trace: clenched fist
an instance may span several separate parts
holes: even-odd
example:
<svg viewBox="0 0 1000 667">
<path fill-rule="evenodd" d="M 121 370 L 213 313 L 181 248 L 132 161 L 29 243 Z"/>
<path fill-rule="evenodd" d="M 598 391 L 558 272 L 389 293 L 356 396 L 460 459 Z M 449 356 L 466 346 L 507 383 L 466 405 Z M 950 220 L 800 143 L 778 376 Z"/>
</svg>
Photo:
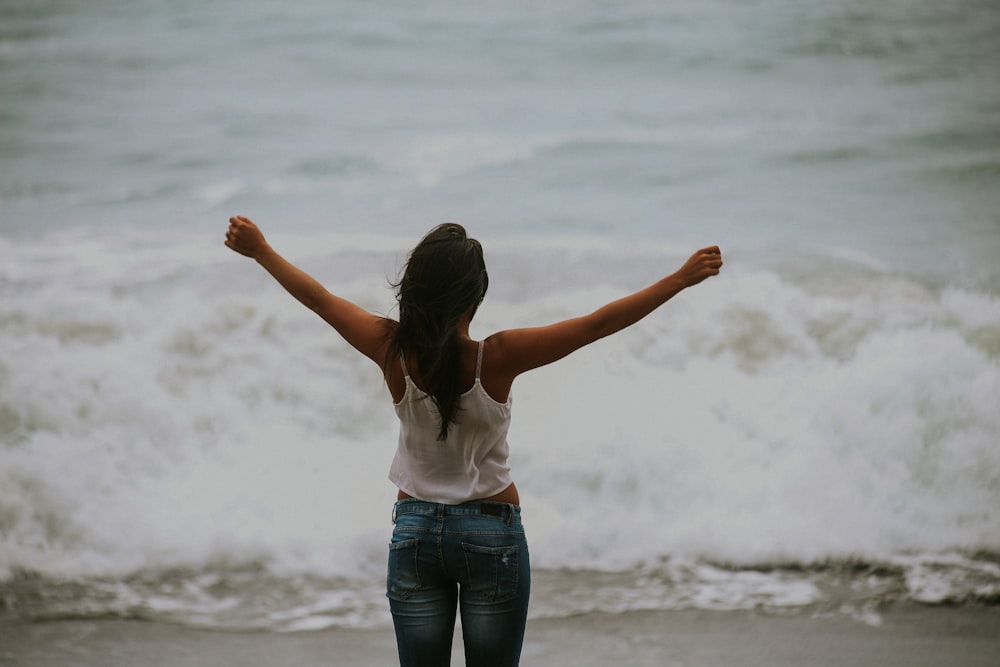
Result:
<svg viewBox="0 0 1000 667">
<path fill-rule="evenodd" d="M 226 235 L 225 245 L 236 252 L 248 257 L 256 258 L 269 247 L 260 229 L 249 219 L 243 216 L 230 217 L 229 226 Z"/>
</svg>

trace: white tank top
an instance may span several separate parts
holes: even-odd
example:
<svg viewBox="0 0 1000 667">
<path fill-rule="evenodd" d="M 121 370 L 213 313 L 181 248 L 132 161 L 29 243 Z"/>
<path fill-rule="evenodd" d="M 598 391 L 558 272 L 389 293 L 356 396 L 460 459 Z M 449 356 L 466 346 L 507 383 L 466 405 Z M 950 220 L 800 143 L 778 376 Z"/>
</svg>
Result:
<svg viewBox="0 0 1000 667">
<path fill-rule="evenodd" d="M 504 403 L 496 402 L 483 388 L 480 378 L 484 342 L 479 342 L 475 381 L 472 388 L 460 396 L 458 418 L 450 427 L 446 441 L 439 440 L 440 416 L 431 397 L 415 385 L 401 358 L 406 384 L 404 396 L 394 407 L 400 420 L 398 445 L 388 478 L 401 490 L 417 499 L 446 504 L 457 504 L 491 496 L 501 492 L 511 484 L 507 435 L 510 423 L 511 397 Z"/>
</svg>

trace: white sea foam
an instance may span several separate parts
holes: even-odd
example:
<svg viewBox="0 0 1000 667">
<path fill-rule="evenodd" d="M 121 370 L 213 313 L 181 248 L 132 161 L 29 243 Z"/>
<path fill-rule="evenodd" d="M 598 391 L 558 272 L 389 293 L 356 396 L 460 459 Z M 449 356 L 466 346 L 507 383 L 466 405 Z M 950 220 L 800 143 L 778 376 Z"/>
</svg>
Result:
<svg viewBox="0 0 1000 667">
<path fill-rule="evenodd" d="M 204 186 L 198 190 L 197 195 L 201 199 L 208 205 L 213 206 L 229 202 L 237 195 L 245 191 L 247 186 L 242 181 L 235 179 L 228 179 L 223 181 Z"/>
<path fill-rule="evenodd" d="M 526 505 L 535 562 L 542 567 L 626 568 L 679 555 L 735 564 L 820 562 L 833 559 L 886 559 L 898 554 L 1000 549 L 996 396 L 1000 395 L 997 300 L 967 289 L 936 292 L 877 274 L 858 295 L 810 292 L 768 271 L 739 268 L 678 298 L 641 325 L 518 380 L 511 442 L 515 472 Z M 60 575 L 116 575 L 144 569 L 258 563 L 276 571 L 362 577 L 382 547 L 392 491 L 385 477 L 396 428 L 378 372 L 254 267 L 219 249 L 195 252 L 191 238 L 150 247 L 140 235 L 82 241 L 72 236 L 18 245 L 17 260 L 4 266 L 3 347 L 2 568 Z M 480 336 L 503 326 L 532 325 L 587 311 L 623 292 L 604 278 L 619 259 L 614 251 L 577 250 L 573 289 L 528 296 L 505 281 L 545 282 L 523 273 L 550 261 L 554 250 L 536 246 L 495 251 L 494 291 L 474 325 Z M 351 273 L 342 291 L 377 310 L 391 308 L 384 270 L 362 276 L 344 268 L 378 255 L 363 247 L 309 260 L 331 281 Z M 375 265 L 392 265 L 394 250 Z M 632 253 L 640 267 L 648 255 Z"/>
<path fill-rule="evenodd" d="M 413 137 L 402 147 L 394 145 L 387 149 L 389 166 L 411 175 L 421 187 L 430 188 L 439 185 L 448 177 L 477 168 L 511 163 L 531 157 L 538 148 L 555 143 L 557 139 L 552 136 L 534 136 L 492 134 L 480 132 L 451 132 Z"/>
</svg>

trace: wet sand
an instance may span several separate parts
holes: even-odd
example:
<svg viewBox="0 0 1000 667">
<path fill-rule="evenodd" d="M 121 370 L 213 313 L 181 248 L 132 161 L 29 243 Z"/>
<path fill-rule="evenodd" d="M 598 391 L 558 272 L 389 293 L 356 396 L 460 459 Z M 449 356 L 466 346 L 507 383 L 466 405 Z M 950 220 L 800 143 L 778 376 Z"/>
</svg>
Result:
<svg viewBox="0 0 1000 667">
<path fill-rule="evenodd" d="M 777 667 L 788 666 L 919 667 L 996 667 L 1000 662 L 1000 607 L 929 607 L 906 605 L 882 611 L 880 625 L 867 624 L 842 616 L 815 617 L 806 611 L 784 616 L 754 612 L 663 611 L 616 614 L 588 614 L 562 619 L 535 619 L 529 622 L 522 662 L 523 666 L 578 667 L 617 665 L 621 667 Z M 392 630 L 332 630 L 287 634 L 213 631 L 155 622 L 112 620 L 72 620 L 55 622 L 0 624 L 0 665 L 43 667 L 156 667 L 371 666 L 397 664 Z M 458 644 L 452 665 L 464 665 Z"/>
</svg>

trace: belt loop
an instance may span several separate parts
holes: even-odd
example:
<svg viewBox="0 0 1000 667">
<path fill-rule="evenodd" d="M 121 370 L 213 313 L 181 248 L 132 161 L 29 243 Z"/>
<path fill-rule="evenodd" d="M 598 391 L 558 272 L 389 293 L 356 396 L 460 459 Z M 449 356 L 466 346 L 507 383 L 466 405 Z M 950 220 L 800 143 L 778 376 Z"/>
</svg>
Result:
<svg viewBox="0 0 1000 667">
<path fill-rule="evenodd" d="M 514 509 L 512 504 L 508 503 L 505 504 L 506 510 L 506 524 L 508 528 L 512 525 L 513 520 L 514 516 Z"/>
<path fill-rule="evenodd" d="M 396 524 L 397 512 L 398 503 L 394 503 L 393 506 L 391 516 L 391 521 L 394 526 Z"/>
</svg>

